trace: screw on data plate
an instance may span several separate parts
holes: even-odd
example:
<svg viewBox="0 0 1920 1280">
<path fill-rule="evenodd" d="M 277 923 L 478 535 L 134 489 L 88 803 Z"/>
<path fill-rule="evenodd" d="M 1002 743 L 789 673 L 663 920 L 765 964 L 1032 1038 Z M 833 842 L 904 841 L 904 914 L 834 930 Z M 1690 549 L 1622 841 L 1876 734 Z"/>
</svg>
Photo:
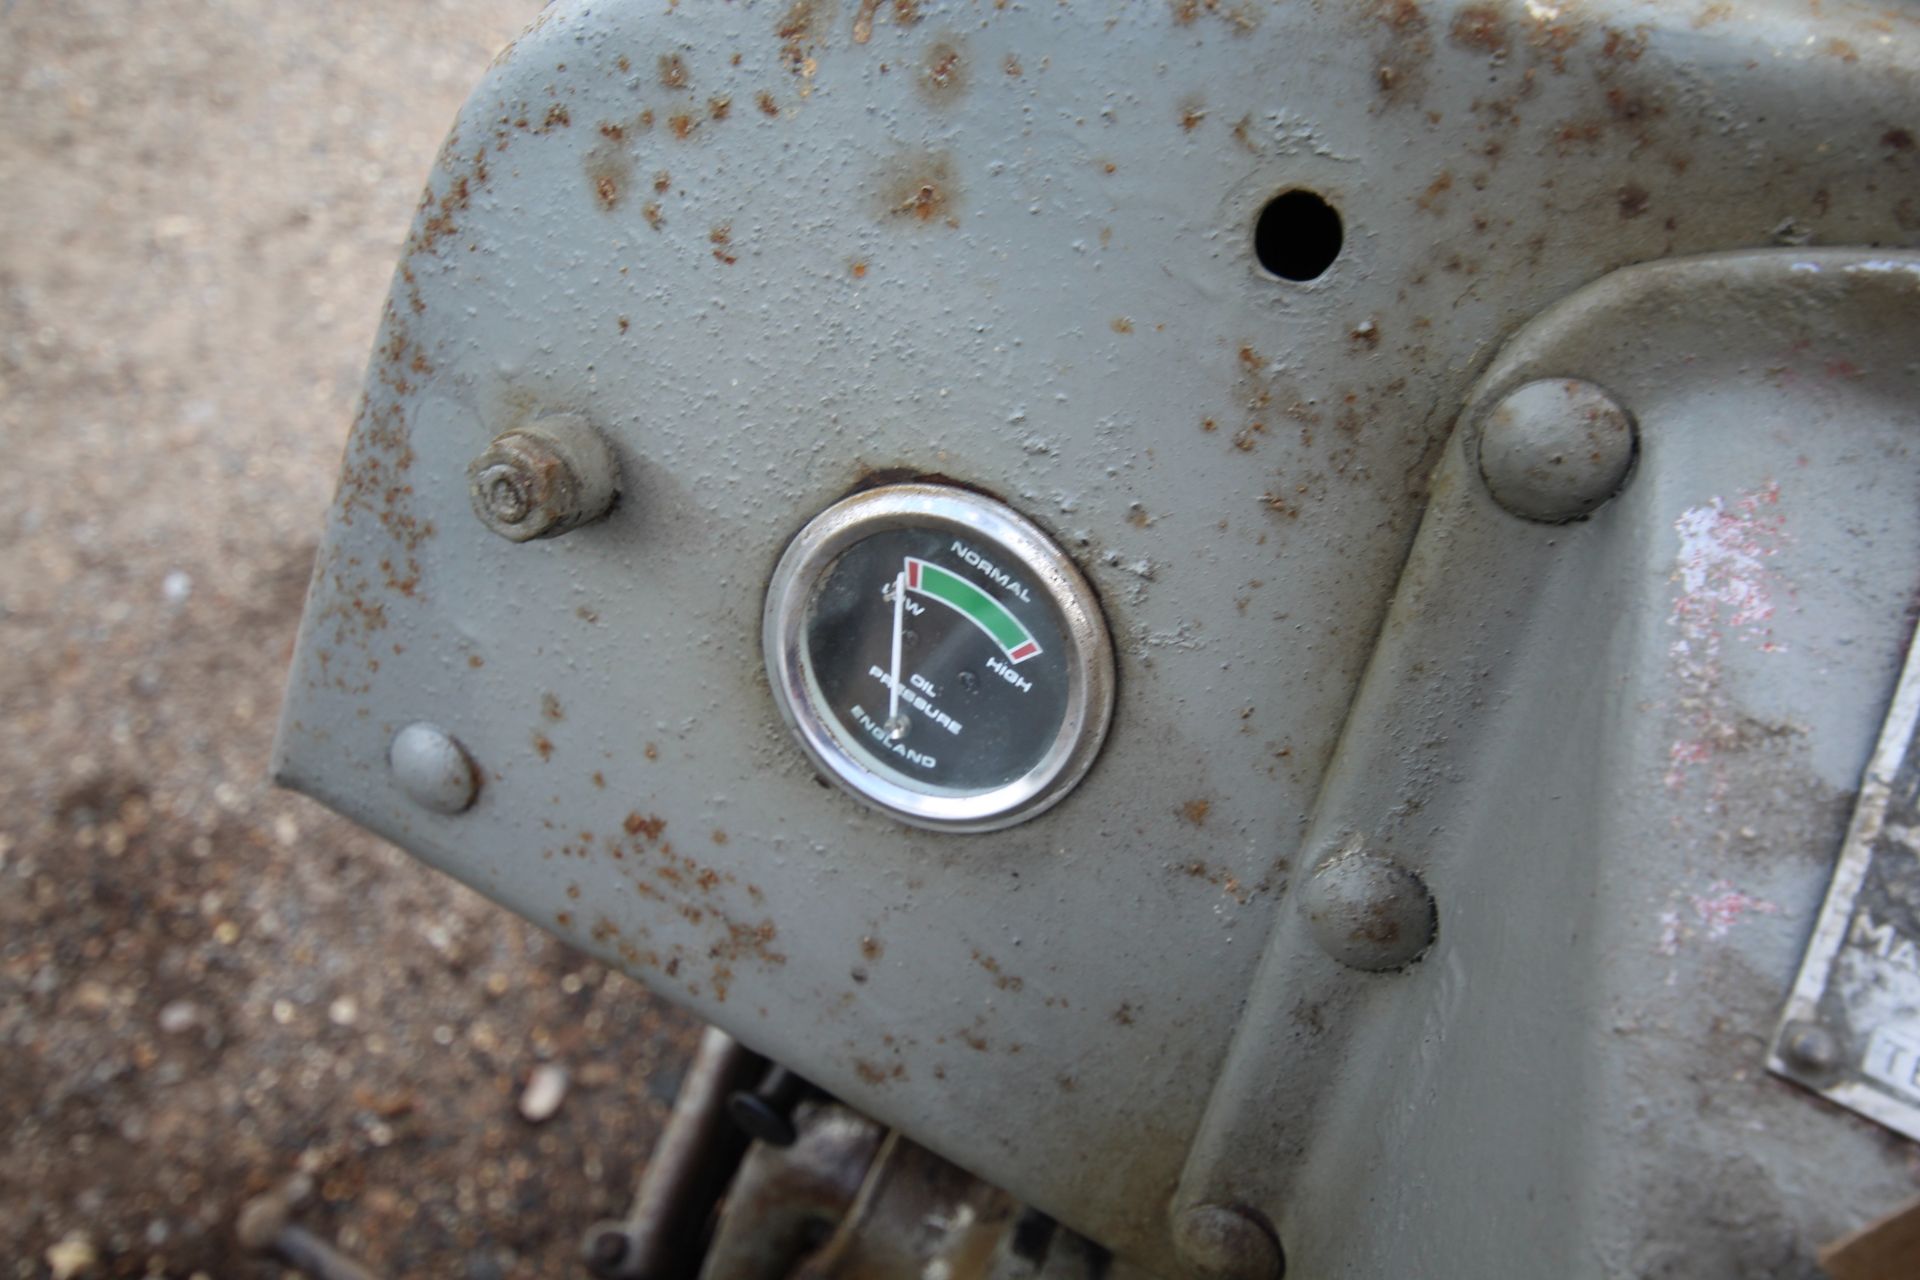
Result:
<svg viewBox="0 0 1920 1280">
<path fill-rule="evenodd" d="M 1633 417 L 1601 388 L 1580 380 L 1560 378 L 1527 382 L 1505 395 L 1482 420 L 1478 440 L 1480 470 L 1491 495 L 1507 512 L 1542 523 L 1564 523 L 1591 513 L 1620 491 L 1628 478 L 1638 445 Z"/>
<path fill-rule="evenodd" d="M 394 781 L 407 796 L 423 808 L 443 814 L 458 814 L 471 806 L 478 791 L 478 773 L 465 749 L 440 727 L 420 721 L 404 728 L 393 738 L 389 751 L 389 766 Z"/>
<path fill-rule="evenodd" d="M 1837 1039 L 1831 1031 L 1817 1024 L 1804 1021 L 1795 1021 L 1787 1024 L 1779 1041 L 1778 1050 L 1781 1058 L 1794 1067 L 1811 1072 L 1825 1072 L 1834 1069 L 1840 1063 L 1840 1047 Z"/>
<path fill-rule="evenodd" d="M 1367 851 L 1354 839 L 1316 869 L 1300 897 L 1311 935 L 1330 957 L 1350 967 L 1371 972 L 1399 970 L 1413 963 L 1432 945 L 1437 929 L 1437 911 L 1432 894 L 1418 875 L 1390 859 Z"/>
<path fill-rule="evenodd" d="M 546 417 L 502 433 L 468 466 L 469 491 L 475 513 L 490 530 L 514 542 L 556 536 L 606 515 L 618 490 L 618 463 L 603 437 L 578 415 L 565 414 Z"/>
<path fill-rule="evenodd" d="M 1178 1213 L 1173 1220 L 1174 1246 L 1193 1272 L 1206 1280 L 1279 1280 L 1285 1270 L 1284 1256 L 1276 1236 L 1263 1217 L 1251 1209 L 1238 1205 L 1200 1204 Z"/>
</svg>

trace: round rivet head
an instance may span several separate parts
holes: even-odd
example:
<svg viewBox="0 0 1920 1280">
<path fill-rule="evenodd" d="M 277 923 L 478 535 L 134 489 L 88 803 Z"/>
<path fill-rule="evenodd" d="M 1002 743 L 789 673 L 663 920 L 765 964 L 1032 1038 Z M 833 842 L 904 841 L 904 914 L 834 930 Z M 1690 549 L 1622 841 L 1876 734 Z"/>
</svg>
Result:
<svg viewBox="0 0 1920 1280">
<path fill-rule="evenodd" d="M 1350 846 L 1318 866 L 1301 895 L 1311 936 L 1330 957 L 1350 967 L 1371 972 L 1395 971 L 1413 963 L 1432 945 L 1437 929 L 1437 912 L 1431 893 L 1419 876 L 1392 860 Z"/>
<path fill-rule="evenodd" d="M 1825 1072 L 1834 1069 L 1840 1063 L 1840 1046 L 1834 1034 L 1826 1028 L 1812 1022 L 1796 1021 L 1785 1026 L 1778 1048 L 1781 1058 L 1792 1066 L 1808 1072 Z"/>
<path fill-rule="evenodd" d="M 423 808 L 442 814 L 458 814 L 471 806 L 478 790 L 478 775 L 473 763 L 459 743 L 437 726 L 422 722 L 409 725 L 396 734 L 389 749 L 389 763 L 393 780 L 408 797 Z"/>
<path fill-rule="evenodd" d="M 468 467 L 470 497 L 476 516 L 493 532 L 516 543 L 556 536 L 603 517 L 612 505 L 618 486 L 618 463 L 603 437 L 578 415 L 562 413 L 502 432 Z"/>
<path fill-rule="evenodd" d="M 1173 1242 L 1180 1256 L 1196 1276 L 1209 1280 L 1280 1280 L 1285 1271 L 1284 1256 L 1275 1234 L 1258 1213 L 1243 1207 L 1218 1204 L 1200 1204 L 1178 1213 L 1173 1220 Z"/>
<path fill-rule="evenodd" d="M 1635 423 L 1627 411 L 1598 386 L 1575 379 L 1549 379 L 1525 383 L 1502 398 L 1482 420 L 1479 438 L 1479 468 L 1493 498 L 1510 513 L 1536 522 L 1563 523 L 1589 514 L 1618 493 L 1627 480 L 1637 447 Z"/>
</svg>

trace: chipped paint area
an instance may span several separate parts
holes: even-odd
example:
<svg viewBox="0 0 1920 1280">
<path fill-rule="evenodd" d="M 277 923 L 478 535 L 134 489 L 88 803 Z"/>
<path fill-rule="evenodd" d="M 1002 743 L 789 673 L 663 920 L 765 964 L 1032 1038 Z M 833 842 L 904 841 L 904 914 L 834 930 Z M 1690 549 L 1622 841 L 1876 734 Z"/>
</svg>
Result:
<svg viewBox="0 0 1920 1280">
<path fill-rule="evenodd" d="M 1672 579 L 1678 586 L 1668 621 L 1677 633 L 1670 647 L 1682 729 L 1669 747 L 1665 784 L 1674 791 L 1685 787 L 1696 768 L 1709 766 L 1713 802 L 1723 798 L 1727 780 L 1715 760 L 1742 737 L 1741 719 L 1726 703 L 1721 691 L 1725 646 L 1735 642 L 1762 653 L 1784 653 L 1771 625 L 1780 588 L 1770 562 L 1788 540 L 1778 482 L 1770 482 L 1727 503 L 1719 497 L 1684 511 L 1674 524 L 1679 540 Z"/>
<path fill-rule="evenodd" d="M 1778 904 L 1752 895 L 1736 888 L 1729 882 L 1721 880 L 1713 883 L 1706 892 L 1687 895 L 1687 909 L 1674 909 L 1662 912 L 1659 917 L 1661 932 L 1656 951 L 1663 956 L 1677 956 L 1683 942 L 1697 938 L 1713 941 L 1723 940 L 1751 915 L 1777 915 L 1782 910 Z M 1670 973 L 1669 983 L 1675 979 Z"/>
</svg>

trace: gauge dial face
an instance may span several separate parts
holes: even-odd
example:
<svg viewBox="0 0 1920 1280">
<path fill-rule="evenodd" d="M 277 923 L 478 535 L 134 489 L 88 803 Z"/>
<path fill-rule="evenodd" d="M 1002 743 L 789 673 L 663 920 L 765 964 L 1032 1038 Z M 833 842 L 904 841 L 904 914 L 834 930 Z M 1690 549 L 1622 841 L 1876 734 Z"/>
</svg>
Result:
<svg viewBox="0 0 1920 1280">
<path fill-rule="evenodd" d="M 854 795 L 914 825 L 951 830 L 992 830 L 1031 817 L 1058 801 L 1090 766 L 1111 716 L 1112 658 L 1108 634 L 1090 589 L 1073 565 L 1038 528 L 998 502 L 943 485 L 895 485 L 854 496 L 823 512 L 794 540 L 775 573 L 768 597 L 765 638 L 770 676 L 783 713 L 814 760 Z"/>
</svg>

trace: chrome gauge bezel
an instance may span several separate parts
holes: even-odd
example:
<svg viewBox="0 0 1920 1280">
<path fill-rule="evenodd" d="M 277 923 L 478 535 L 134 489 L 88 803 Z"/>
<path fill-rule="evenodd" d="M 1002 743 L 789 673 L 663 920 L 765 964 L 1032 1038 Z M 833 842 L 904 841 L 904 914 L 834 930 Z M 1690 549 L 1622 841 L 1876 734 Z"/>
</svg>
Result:
<svg viewBox="0 0 1920 1280">
<path fill-rule="evenodd" d="M 816 767 L 851 795 L 901 821 L 923 829 L 954 832 L 994 832 L 1034 817 L 1058 803 L 1088 773 L 1111 723 L 1114 700 L 1114 658 L 1108 627 L 1091 587 L 1074 564 L 1041 528 L 1002 503 L 954 486 L 906 482 L 869 490 L 836 502 L 809 522 L 786 548 L 770 580 L 763 619 L 763 645 L 771 687 L 781 714 Z M 1030 770 L 1003 785 L 974 793 L 907 783 L 902 775 L 874 764 L 838 720 L 822 712 L 823 696 L 806 643 L 809 608 L 817 589 L 842 553 L 872 535 L 900 528 L 937 528 L 1000 547 L 1044 591 L 1059 614 L 1066 643 L 1066 709 L 1055 735 Z"/>
</svg>

